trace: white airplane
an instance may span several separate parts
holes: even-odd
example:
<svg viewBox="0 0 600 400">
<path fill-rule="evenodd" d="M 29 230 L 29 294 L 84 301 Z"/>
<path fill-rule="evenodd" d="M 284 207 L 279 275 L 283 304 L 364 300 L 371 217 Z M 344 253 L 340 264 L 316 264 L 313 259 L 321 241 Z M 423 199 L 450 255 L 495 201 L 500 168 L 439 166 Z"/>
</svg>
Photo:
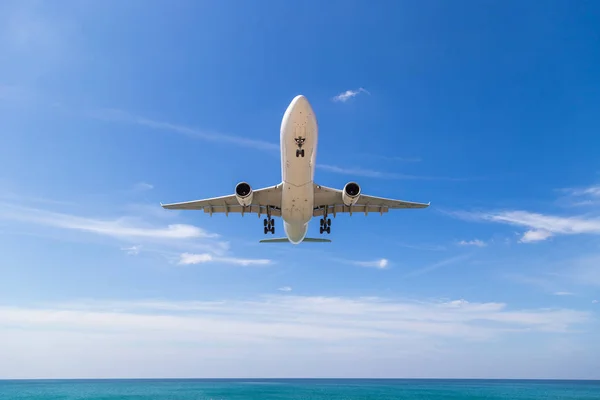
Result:
<svg viewBox="0 0 600 400">
<path fill-rule="evenodd" d="M 200 200 L 160 205 L 165 209 L 188 210 L 202 210 L 206 213 L 225 213 L 226 217 L 230 213 L 253 213 L 266 216 L 264 220 L 264 233 L 275 233 L 274 217 L 281 217 L 286 237 L 259 240 L 264 243 L 289 242 L 293 244 L 304 242 L 332 242 L 328 239 L 306 237 L 310 220 L 314 217 L 320 216 L 320 233 L 330 234 L 331 228 L 330 214 L 335 218 L 338 213 L 364 212 L 366 216 L 370 212 L 384 213 L 391 209 L 416 208 L 427 208 L 431 203 L 420 203 L 370 196 L 361 193 L 361 187 L 355 182 L 348 182 L 342 190 L 327 187 L 314 183 L 314 178 L 318 133 L 317 120 L 310 104 L 305 96 L 299 94 L 290 103 L 283 117 L 280 130 L 280 143 L 282 182 L 277 185 L 253 190 L 248 182 L 241 182 L 236 185 L 234 194 Z"/>
</svg>

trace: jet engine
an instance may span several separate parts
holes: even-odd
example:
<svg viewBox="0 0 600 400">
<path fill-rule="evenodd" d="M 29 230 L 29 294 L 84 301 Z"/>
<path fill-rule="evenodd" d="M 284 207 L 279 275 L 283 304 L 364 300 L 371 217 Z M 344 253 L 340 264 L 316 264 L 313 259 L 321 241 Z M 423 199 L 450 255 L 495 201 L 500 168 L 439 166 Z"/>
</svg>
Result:
<svg viewBox="0 0 600 400">
<path fill-rule="evenodd" d="M 361 192 L 360 186 L 354 182 L 350 182 L 345 185 L 343 189 L 342 196 L 343 203 L 347 206 L 351 206 L 357 203 Z"/>
<path fill-rule="evenodd" d="M 248 206 L 252 203 L 253 197 L 253 193 L 252 189 L 248 183 L 244 182 L 241 182 L 236 185 L 235 190 L 235 195 L 238 202 L 241 206 Z"/>
</svg>

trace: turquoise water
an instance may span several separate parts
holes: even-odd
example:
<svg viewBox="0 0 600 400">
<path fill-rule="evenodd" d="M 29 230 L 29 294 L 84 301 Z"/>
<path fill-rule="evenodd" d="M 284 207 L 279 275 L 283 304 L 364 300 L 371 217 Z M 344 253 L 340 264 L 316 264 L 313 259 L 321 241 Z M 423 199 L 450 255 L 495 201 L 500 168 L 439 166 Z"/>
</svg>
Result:
<svg viewBox="0 0 600 400">
<path fill-rule="evenodd" d="M 286 400 L 386 400 L 399 399 L 464 400 L 468 399 L 553 400 L 569 400 L 573 399 L 600 400 L 600 381 L 503 381 L 481 380 L 87 380 L 72 381 L 74 380 L 47 381 L 0 381 L 0 400 L 84 400 L 267 400 L 273 399 Z"/>
</svg>

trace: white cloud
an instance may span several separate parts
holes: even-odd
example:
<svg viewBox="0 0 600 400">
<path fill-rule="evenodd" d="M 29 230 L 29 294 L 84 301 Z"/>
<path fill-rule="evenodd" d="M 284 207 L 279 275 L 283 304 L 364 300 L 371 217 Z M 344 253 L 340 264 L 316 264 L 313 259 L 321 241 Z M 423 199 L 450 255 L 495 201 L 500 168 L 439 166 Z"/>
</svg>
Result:
<svg viewBox="0 0 600 400">
<path fill-rule="evenodd" d="M 203 339 L 228 339 L 234 342 L 257 339 L 292 338 L 312 339 L 318 342 L 356 338 L 391 339 L 404 332 L 435 337 L 451 337 L 455 340 L 474 340 L 487 339 L 510 332 L 539 330 L 550 332 L 568 332 L 574 325 L 589 322 L 588 312 L 564 309 L 510 310 L 502 303 L 474 303 L 464 300 L 424 302 L 420 301 L 397 301 L 376 297 L 356 298 L 287 296 L 265 296 L 252 300 L 192 301 L 175 302 L 158 300 L 132 301 L 92 301 L 78 300 L 68 304 L 57 304 L 40 307 L 0 307 L 0 325 L 18 324 L 23 327 L 35 328 L 44 327 L 65 330 L 96 331 L 117 331 L 125 329 L 130 332 L 156 330 L 170 334 L 192 334 L 199 342 Z M 478 321 L 492 322 L 497 325 L 480 325 Z"/>
<path fill-rule="evenodd" d="M 268 259 L 252 259 L 229 257 L 220 257 L 207 253 L 196 254 L 188 253 L 184 253 L 180 255 L 180 259 L 179 264 L 184 265 L 188 265 L 214 262 L 230 264 L 243 266 L 264 265 L 268 265 L 272 263 L 272 261 Z"/>
<path fill-rule="evenodd" d="M 460 245 L 465 246 L 469 246 L 484 247 L 488 245 L 484 242 L 478 239 L 474 239 L 474 240 L 467 241 L 463 240 L 458 243 Z"/>
<path fill-rule="evenodd" d="M 316 167 L 325 171 L 338 174 L 363 177 L 387 179 L 404 180 L 435 180 L 458 181 L 465 180 L 460 178 L 438 177 L 424 176 L 395 173 L 386 172 L 375 170 L 356 167 L 349 168 L 328 164 L 317 163 Z"/>
<path fill-rule="evenodd" d="M 292 291 L 292 288 L 289 286 L 286 286 L 278 288 L 279 291 L 288 292 Z"/>
<path fill-rule="evenodd" d="M 582 188 L 573 188 L 563 189 L 563 191 L 567 191 L 570 195 L 575 196 L 587 196 L 596 197 L 600 198 L 600 185 L 593 185 L 588 187 Z"/>
<path fill-rule="evenodd" d="M 368 91 L 363 88 L 360 88 L 356 90 L 347 90 L 333 97 L 333 101 L 338 102 L 345 102 L 361 93 L 365 93 L 370 94 Z"/>
<path fill-rule="evenodd" d="M 207 141 L 227 143 L 232 145 L 268 151 L 279 151 L 279 144 L 238 136 L 209 132 L 199 129 L 187 126 L 157 121 L 133 115 L 121 110 L 109 109 L 101 109 L 87 113 L 91 117 L 112 122 L 133 124 L 143 126 L 151 129 L 172 132 L 189 136 L 190 137 Z"/>
<path fill-rule="evenodd" d="M 574 295 L 573 293 L 565 291 L 560 291 L 552 293 L 557 296 L 570 296 Z"/>
<path fill-rule="evenodd" d="M 125 248 L 122 248 L 122 250 L 126 252 L 129 255 L 138 255 L 140 252 L 142 246 L 140 245 L 136 245 L 138 246 L 133 246 Z"/>
<path fill-rule="evenodd" d="M 475 220 L 488 221 L 526 227 L 530 229 L 524 233 L 520 242 L 532 242 L 544 240 L 556 235 L 595 234 L 600 234 L 600 218 L 587 216 L 571 217 L 566 217 L 546 215 L 524 211 L 502 211 L 500 212 L 482 212 L 478 213 L 460 212 L 451 213 L 455 216 L 470 220 Z"/>
<path fill-rule="evenodd" d="M 384 258 L 379 259 L 371 261 L 354 261 L 353 263 L 358 266 L 374 268 L 381 269 L 387 269 L 389 265 L 389 260 Z"/>
<path fill-rule="evenodd" d="M 77 216 L 38 209 L 18 206 L 3 203 L 0 209 L 0 219 L 13 220 L 64 229 L 80 231 L 120 238 L 143 238 L 166 239 L 209 238 L 215 238 L 219 235 L 209 233 L 202 229 L 191 225 L 183 224 L 171 224 L 164 227 L 154 227 L 132 218 L 103 219 Z"/>
<path fill-rule="evenodd" d="M 145 191 L 153 189 L 155 187 L 151 184 L 143 182 L 140 182 L 134 185 L 134 190 L 137 191 Z"/>
<path fill-rule="evenodd" d="M 461 255 L 455 256 L 441 260 L 430 265 L 420 268 L 411 271 L 406 274 L 405 277 L 409 277 L 418 276 L 431 272 L 445 266 L 449 265 L 454 264 L 460 261 L 466 260 L 470 255 L 466 254 L 467 255 Z"/>
<path fill-rule="evenodd" d="M 436 358 L 445 354 L 450 358 L 461 357 L 474 342 L 495 342 L 520 335 L 567 334 L 589 329 L 590 313 L 567 309 L 510 309 L 506 304 L 469 302 L 462 299 L 453 301 L 402 301 L 373 297 L 306 297 L 286 294 L 243 300 L 193 301 L 138 300 L 114 301 L 75 299 L 67 304 L 46 303 L 35 306 L 0 305 L 0 352 L 6 362 L 0 364 L 0 375 L 7 377 L 101 377 L 210 376 L 288 376 L 325 375 L 346 365 L 353 368 L 342 370 L 351 375 L 366 373 L 356 366 L 366 363 L 375 375 L 390 375 L 390 365 L 411 365 L 412 370 L 425 359 L 429 368 L 441 364 Z M 386 368 L 375 372 L 384 359 Z M 83 353 L 87 363 L 80 363 Z M 511 345 L 502 348 L 509 352 Z"/>
<path fill-rule="evenodd" d="M 593 304 L 597 304 L 600 302 L 597 300 L 593 300 L 592 302 Z"/>
</svg>

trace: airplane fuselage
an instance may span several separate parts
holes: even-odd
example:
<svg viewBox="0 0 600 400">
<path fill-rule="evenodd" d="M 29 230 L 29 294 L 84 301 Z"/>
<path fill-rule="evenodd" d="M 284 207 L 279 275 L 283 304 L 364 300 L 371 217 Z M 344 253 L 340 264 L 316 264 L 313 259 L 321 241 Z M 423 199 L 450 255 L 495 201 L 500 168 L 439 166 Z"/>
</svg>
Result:
<svg viewBox="0 0 600 400">
<path fill-rule="evenodd" d="M 280 131 L 281 167 L 282 175 L 282 191 L 281 216 L 286 235 L 291 243 L 296 244 L 300 243 L 306 237 L 309 222 L 313 216 L 314 188 L 313 184 L 318 136 L 318 124 L 313 110 L 307 99 L 300 94 L 294 98 L 288 107 L 282 119 Z"/>
</svg>

